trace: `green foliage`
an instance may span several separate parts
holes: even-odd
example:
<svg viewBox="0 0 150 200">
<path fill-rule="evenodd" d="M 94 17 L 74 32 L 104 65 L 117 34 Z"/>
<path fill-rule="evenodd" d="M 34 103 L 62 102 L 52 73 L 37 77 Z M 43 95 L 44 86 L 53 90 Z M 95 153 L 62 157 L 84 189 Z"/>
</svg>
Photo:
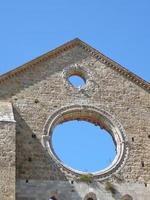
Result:
<svg viewBox="0 0 150 200">
<path fill-rule="evenodd" d="M 82 174 L 79 178 L 80 181 L 88 183 L 91 183 L 93 179 L 93 175 L 91 174 Z"/>
</svg>

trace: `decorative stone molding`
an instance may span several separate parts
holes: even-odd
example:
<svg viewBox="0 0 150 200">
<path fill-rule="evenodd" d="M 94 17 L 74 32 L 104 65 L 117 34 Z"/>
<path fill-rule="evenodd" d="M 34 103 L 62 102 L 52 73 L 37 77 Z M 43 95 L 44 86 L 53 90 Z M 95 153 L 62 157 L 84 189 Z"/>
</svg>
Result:
<svg viewBox="0 0 150 200">
<path fill-rule="evenodd" d="M 79 39 L 77 38 L 73 40 L 51 51 L 29 62 L 9 72 L 5 74 L 0 76 L 0 84 L 1 84 L 10 79 L 16 76 L 21 73 L 23 73 L 28 70 L 35 67 L 36 65 L 46 61 L 49 59 L 51 59 L 55 58 L 61 54 L 62 53 L 69 50 L 70 49 L 75 48 L 73 47 L 78 46 L 80 47 L 86 51 L 98 60 L 114 70 L 139 86 L 148 92 L 150 92 L 150 84 L 146 81 L 136 75 L 123 67 L 114 61 L 104 55 L 95 49 L 91 47 Z"/>
<path fill-rule="evenodd" d="M 82 174 L 89 174 L 86 172 L 84 172 L 73 169 L 63 163 L 57 156 L 53 148 L 52 141 L 51 141 L 54 128 L 59 124 L 68 121 L 77 119 L 78 120 L 83 120 L 88 121 L 103 128 L 108 131 L 111 135 L 116 145 L 116 156 L 111 165 L 104 169 L 96 172 L 91 173 L 93 176 L 99 179 L 104 179 L 110 176 L 115 172 L 121 168 L 125 162 L 128 152 L 127 138 L 124 130 L 122 126 L 111 114 L 104 110 L 93 106 L 87 105 L 72 105 L 64 107 L 63 107 L 57 111 L 52 115 L 49 117 L 45 125 L 42 139 L 42 143 L 45 149 L 47 150 L 51 157 L 55 162 L 66 174 L 70 175 L 70 174 L 74 175 L 78 177 Z"/>
<path fill-rule="evenodd" d="M 82 65 L 76 64 L 65 68 L 62 73 L 62 77 L 63 77 L 66 88 L 72 88 L 78 91 L 83 90 L 90 90 L 94 91 L 94 87 L 93 87 L 94 85 L 92 84 L 93 76 L 91 71 L 87 68 Z M 79 88 L 75 88 L 68 80 L 69 77 L 73 75 L 76 75 L 81 77 L 85 81 L 85 85 Z"/>
<path fill-rule="evenodd" d="M 109 67 L 116 71 L 128 79 L 141 87 L 147 91 L 150 92 L 150 84 L 146 81 L 141 78 L 125 68 L 116 62 L 112 60 L 106 56 L 102 54 L 102 53 L 91 47 L 82 41 L 80 39 L 78 45 L 80 46 L 88 52 L 94 57 L 98 60 L 99 60 L 103 63 L 107 65 Z"/>
</svg>

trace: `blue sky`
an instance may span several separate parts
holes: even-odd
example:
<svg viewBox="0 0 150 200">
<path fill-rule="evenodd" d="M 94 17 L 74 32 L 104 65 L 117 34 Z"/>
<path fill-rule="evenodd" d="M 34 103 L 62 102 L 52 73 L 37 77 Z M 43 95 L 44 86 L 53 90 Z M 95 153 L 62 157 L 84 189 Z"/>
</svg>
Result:
<svg viewBox="0 0 150 200">
<path fill-rule="evenodd" d="M 150 68 L 149 64 L 150 50 L 150 14 L 149 10 L 150 6 L 150 0 L 144 0 L 140 1 L 134 0 L 114 0 L 94 0 L 90 1 L 84 0 L 24 0 L 17 0 L 1 0 L 0 5 L 0 56 L 0 72 L 1 74 L 22 64 L 76 37 L 78 37 L 91 45 L 113 59 L 126 67 L 146 80 L 150 81 Z"/>
<path fill-rule="evenodd" d="M 124 66 L 144 79 L 150 81 L 150 0 L 144 0 L 140 1 L 134 0 L 91 0 L 28 0 L 1 0 L 0 5 L 0 75 L 23 64 L 42 54 L 47 52 L 56 47 L 74 38 L 78 37 L 117 62 Z"/>
<path fill-rule="evenodd" d="M 60 125 L 56 126 L 53 133 L 52 140 L 53 147 L 55 151 L 55 152 L 59 158 L 61 160 L 67 165 L 75 169 L 86 172 L 95 172 L 103 169 L 109 166 L 116 156 L 115 145 L 112 138 L 109 133 L 104 130 L 105 129 L 100 129 L 99 126 L 95 126 L 94 124 L 88 122 L 82 121 L 73 120 L 73 121 L 66 122 Z"/>
</svg>

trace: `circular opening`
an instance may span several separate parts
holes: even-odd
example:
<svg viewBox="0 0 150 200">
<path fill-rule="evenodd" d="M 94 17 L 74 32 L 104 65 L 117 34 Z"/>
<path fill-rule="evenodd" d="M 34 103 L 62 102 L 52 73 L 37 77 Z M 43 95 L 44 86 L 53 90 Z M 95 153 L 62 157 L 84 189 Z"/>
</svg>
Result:
<svg viewBox="0 0 150 200">
<path fill-rule="evenodd" d="M 75 120 L 70 120 L 72 121 L 65 122 L 56 126 L 53 132 L 52 139 L 52 145 L 55 153 L 59 160 L 64 164 L 76 170 L 77 170 L 90 173 L 90 172 L 94 172 L 105 169 L 107 167 L 111 164 L 114 159 L 116 155 L 116 147 L 115 145 L 112 137 L 106 130 L 102 129 L 98 126 L 96 126 L 92 123 L 83 120 L 79 121 Z"/>
<path fill-rule="evenodd" d="M 68 77 L 68 81 L 76 88 L 79 88 L 85 85 L 85 81 L 81 76 L 77 75 L 72 75 Z"/>
<path fill-rule="evenodd" d="M 90 174 L 86 171 L 96 171 L 91 173 L 95 176 L 101 176 L 101 178 L 105 178 L 115 171 L 120 167 L 123 166 L 123 162 L 127 159 L 128 148 L 126 144 L 126 136 L 123 128 L 119 122 L 112 116 L 106 111 L 93 106 L 87 105 L 71 105 L 62 108 L 57 111 L 50 116 L 47 121 L 45 125 L 44 134 L 42 137 L 42 142 L 43 146 L 47 149 L 51 157 L 61 168 L 61 169 L 66 171 L 66 173 L 70 173 L 78 175 L 85 174 Z M 108 155 L 107 164 L 102 167 L 94 169 L 88 169 L 87 166 L 82 168 L 84 171 L 77 170 L 74 168 L 70 167 L 64 163 L 64 159 L 63 162 L 59 154 L 55 148 L 54 143 L 55 132 L 60 125 L 67 124 L 67 122 L 71 122 L 74 121 L 90 123 L 95 127 L 94 124 L 98 127 L 100 132 L 100 127 L 104 130 L 103 134 L 99 134 L 98 141 L 101 135 L 105 135 L 109 136 L 112 143 L 114 151 L 116 156 L 112 157 Z M 84 130 L 78 127 L 77 127 L 76 132 L 81 134 L 79 136 L 83 135 L 81 133 L 85 133 L 88 131 L 82 131 Z M 101 152 L 106 157 L 106 150 L 98 150 L 99 156 Z M 80 139 L 76 142 L 72 139 L 74 143 L 72 144 L 78 147 Z M 69 130 L 70 136 L 73 136 L 72 131 Z M 85 145 L 82 145 L 82 149 L 85 149 Z M 63 130 L 59 135 L 64 134 Z M 79 153 L 76 157 L 81 157 Z M 62 141 L 59 137 L 59 143 Z M 89 150 L 92 149 L 90 144 Z M 91 130 L 90 133 L 94 133 Z M 71 157 L 75 157 L 72 154 Z M 90 158 L 89 155 L 88 153 L 88 158 Z M 92 157 L 94 153 L 90 156 Z M 87 138 L 87 133 L 86 136 Z"/>
</svg>

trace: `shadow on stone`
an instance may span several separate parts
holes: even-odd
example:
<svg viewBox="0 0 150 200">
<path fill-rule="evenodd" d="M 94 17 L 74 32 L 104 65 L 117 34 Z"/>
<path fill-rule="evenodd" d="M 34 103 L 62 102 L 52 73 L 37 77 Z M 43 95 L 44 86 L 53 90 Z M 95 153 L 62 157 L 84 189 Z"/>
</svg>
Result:
<svg viewBox="0 0 150 200">
<path fill-rule="evenodd" d="M 15 120 L 17 121 L 16 134 L 16 172 L 17 170 L 16 177 L 17 181 L 16 182 L 16 199 L 21 200 L 27 198 L 38 200 L 41 199 L 48 200 L 54 192 L 58 196 L 60 200 L 65 200 L 75 197 L 80 200 L 82 199 L 76 190 L 73 184 L 68 181 L 65 175 L 54 162 L 50 157 L 47 151 L 46 152 L 41 143 L 37 137 L 33 137 L 34 133 L 16 109 L 14 107 Z M 66 196 L 69 194 L 71 196 Z"/>
</svg>

